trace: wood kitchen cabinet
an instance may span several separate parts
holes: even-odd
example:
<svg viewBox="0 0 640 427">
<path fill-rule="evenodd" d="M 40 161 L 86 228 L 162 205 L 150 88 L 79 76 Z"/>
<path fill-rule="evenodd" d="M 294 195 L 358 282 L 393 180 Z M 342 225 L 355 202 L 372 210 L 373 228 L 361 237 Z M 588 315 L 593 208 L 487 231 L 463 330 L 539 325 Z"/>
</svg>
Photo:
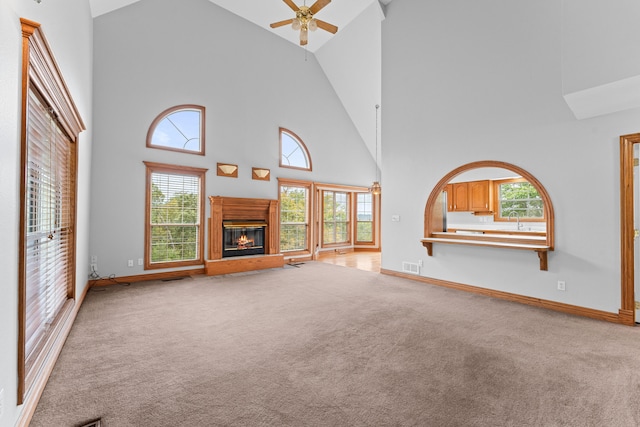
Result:
<svg viewBox="0 0 640 427">
<path fill-rule="evenodd" d="M 487 212 L 491 211 L 491 186 L 489 180 L 484 180 L 480 181 L 468 182 L 469 204 L 469 211 L 478 212 Z"/>
<path fill-rule="evenodd" d="M 460 183 L 448 184 L 446 188 L 447 194 L 448 211 L 452 212 L 455 211 L 469 211 L 469 187 L 467 182 Z"/>
<path fill-rule="evenodd" d="M 466 212 L 491 213 L 491 182 L 488 180 L 465 182 L 449 184 L 446 186 L 447 198 L 447 212 Z"/>
</svg>

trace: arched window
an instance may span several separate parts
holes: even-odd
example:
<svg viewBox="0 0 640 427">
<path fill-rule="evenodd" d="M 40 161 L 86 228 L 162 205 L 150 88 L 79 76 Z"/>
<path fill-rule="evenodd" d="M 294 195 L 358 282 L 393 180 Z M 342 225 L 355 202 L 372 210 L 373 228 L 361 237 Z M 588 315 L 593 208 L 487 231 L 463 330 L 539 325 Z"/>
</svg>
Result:
<svg viewBox="0 0 640 427">
<path fill-rule="evenodd" d="M 164 111 L 152 122 L 147 135 L 147 147 L 204 155 L 205 151 L 205 130 L 204 126 L 205 112 L 205 108 L 197 105 L 178 105 L 170 108 Z"/>
<path fill-rule="evenodd" d="M 280 166 L 282 167 L 306 170 L 312 171 L 311 159 L 305 145 L 297 135 L 289 130 L 284 128 L 279 128 L 280 138 Z"/>
</svg>

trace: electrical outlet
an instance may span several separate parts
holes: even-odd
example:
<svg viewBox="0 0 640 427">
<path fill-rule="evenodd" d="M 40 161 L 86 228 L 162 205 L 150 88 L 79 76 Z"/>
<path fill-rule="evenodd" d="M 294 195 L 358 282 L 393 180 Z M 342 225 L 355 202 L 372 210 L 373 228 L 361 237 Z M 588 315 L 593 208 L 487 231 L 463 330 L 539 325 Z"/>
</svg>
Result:
<svg viewBox="0 0 640 427">
<path fill-rule="evenodd" d="M 421 267 L 423 267 L 423 260 L 419 260 L 418 262 L 418 266 Z"/>
<path fill-rule="evenodd" d="M 98 260 L 98 257 L 94 255 L 95 256 L 91 256 L 90 261 L 91 264 L 97 264 Z"/>
<path fill-rule="evenodd" d="M 557 284 L 557 289 L 560 291 L 564 291 L 566 290 L 566 286 L 565 281 L 558 281 Z"/>
<path fill-rule="evenodd" d="M 138 266 L 142 266 L 143 264 L 143 258 L 138 258 Z"/>
<path fill-rule="evenodd" d="M 97 272 L 98 268 L 97 264 L 96 263 L 92 263 L 90 266 L 90 271 L 93 272 Z"/>
<path fill-rule="evenodd" d="M 133 267 L 134 265 L 133 260 L 131 259 L 129 260 L 128 261 L 128 267 Z"/>
</svg>

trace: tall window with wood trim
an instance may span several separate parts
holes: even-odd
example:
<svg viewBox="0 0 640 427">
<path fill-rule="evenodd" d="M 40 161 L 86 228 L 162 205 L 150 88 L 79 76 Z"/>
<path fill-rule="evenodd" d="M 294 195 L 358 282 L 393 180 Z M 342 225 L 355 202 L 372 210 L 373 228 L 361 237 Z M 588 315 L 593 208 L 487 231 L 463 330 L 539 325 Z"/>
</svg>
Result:
<svg viewBox="0 0 640 427">
<path fill-rule="evenodd" d="M 292 181 L 280 181 L 279 203 L 280 209 L 280 250 L 288 255 L 310 253 L 310 205 L 311 183 Z"/>
<path fill-rule="evenodd" d="M 206 169 L 146 162 L 146 205 L 145 250 L 145 269 L 151 269 L 204 264 L 204 228 L 202 222 L 204 215 L 204 205 L 203 201 Z"/>
<path fill-rule="evenodd" d="M 323 221 L 322 240 L 323 246 L 330 245 L 346 244 L 350 242 L 349 200 L 349 193 L 346 192 L 322 190 L 323 212 Z"/>
<path fill-rule="evenodd" d="M 374 195 L 370 193 L 355 193 L 356 203 L 356 215 L 355 219 L 356 223 L 356 231 L 355 236 L 356 244 L 374 244 L 375 238 L 374 234 L 375 230 L 374 206 Z"/>
<path fill-rule="evenodd" d="M 22 153 L 21 202 L 19 288 L 18 403 L 22 403 L 36 381 L 42 375 L 43 367 L 54 349 L 60 349 L 64 340 L 63 331 L 71 325 L 66 324 L 73 310 L 75 294 L 75 233 L 77 170 L 77 141 L 79 133 L 85 128 L 38 23 L 21 19 L 23 35 L 22 98 L 21 147 Z"/>
</svg>

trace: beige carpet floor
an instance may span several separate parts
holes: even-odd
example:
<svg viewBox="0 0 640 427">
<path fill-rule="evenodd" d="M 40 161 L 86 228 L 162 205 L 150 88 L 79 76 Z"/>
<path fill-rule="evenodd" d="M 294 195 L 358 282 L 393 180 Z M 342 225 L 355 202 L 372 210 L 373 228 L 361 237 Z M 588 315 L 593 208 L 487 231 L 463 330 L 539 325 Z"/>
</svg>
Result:
<svg viewBox="0 0 640 427">
<path fill-rule="evenodd" d="M 299 267 L 217 277 L 199 277 L 167 282 L 155 281 L 90 290 L 32 420 L 32 426 L 76 426 L 101 416 L 104 426 L 560 426 L 640 426 L 640 329 L 591 320 L 365 271 L 309 261 Z"/>
</svg>

